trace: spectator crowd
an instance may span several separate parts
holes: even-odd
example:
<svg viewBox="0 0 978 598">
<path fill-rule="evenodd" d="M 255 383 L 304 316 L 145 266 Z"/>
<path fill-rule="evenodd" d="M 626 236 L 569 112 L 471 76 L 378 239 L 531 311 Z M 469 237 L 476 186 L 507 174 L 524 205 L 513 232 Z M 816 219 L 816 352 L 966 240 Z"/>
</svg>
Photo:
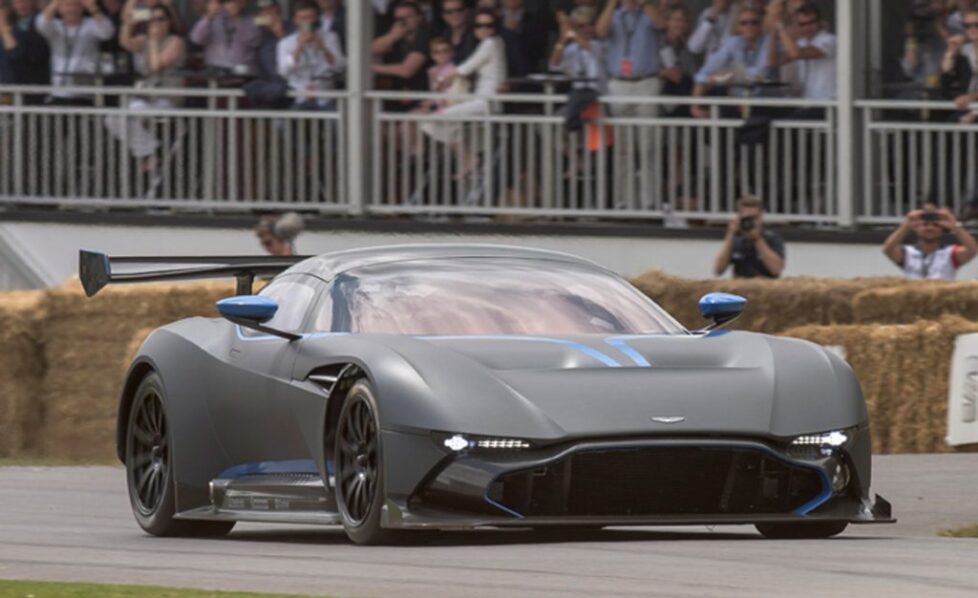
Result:
<svg viewBox="0 0 978 598">
<path fill-rule="evenodd" d="M 473 92 L 477 95 L 533 90 L 531 75 L 559 71 L 577 86 L 620 97 L 777 93 L 785 96 L 829 98 L 834 95 L 835 41 L 818 1 L 786 0 L 715 0 L 695 15 L 684 0 L 373 0 L 376 35 L 371 47 L 378 87 L 392 90 Z M 0 84 L 50 84 L 57 87 L 86 86 L 95 82 L 171 84 L 205 74 L 239 84 L 260 82 L 255 95 L 291 89 L 302 107 L 324 108 L 326 103 L 303 99 L 301 93 L 342 87 L 345 68 L 345 8 L 343 0 L 189 0 L 0 0 Z M 961 55 L 962 62 L 928 54 L 918 59 L 908 50 L 908 64 L 964 69 L 974 64 L 974 45 L 969 42 L 969 18 L 960 10 L 948 16 L 947 48 Z M 655 114 L 654 105 L 619 105 L 614 114 L 622 116 Z M 87 100 L 56 90 L 47 101 L 72 104 Z M 485 110 L 486 105 L 461 107 L 442 105 L 428 109 Z M 783 82 L 775 93 L 757 84 L 763 81 Z M 467 80 L 465 86 L 453 85 L 459 77 Z M 405 111 L 419 107 L 405 102 Z M 969 82 L 967 93 L 978 92 Z"/>
</svg>

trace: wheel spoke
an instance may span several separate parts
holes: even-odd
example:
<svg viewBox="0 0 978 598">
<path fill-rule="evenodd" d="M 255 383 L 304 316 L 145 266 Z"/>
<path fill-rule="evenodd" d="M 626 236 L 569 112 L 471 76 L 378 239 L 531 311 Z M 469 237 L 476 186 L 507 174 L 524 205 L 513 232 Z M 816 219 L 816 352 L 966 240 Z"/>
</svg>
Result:
<svg viewBox="0 0 978 598">
<path fill-rule="evenodd" d="M 164 425 L 164 419 L 163 408 L 162 403 L 158 401 L 154 401 L 154 410 L 156 429 L 157 433 L 161 436 L 163 436 L 165 432 Z"/>
<path fill-rule="evenodd" d="M 152 447 L 154 439 L 151 433 L 139 427 L 134 429 L 134 436 L 137 441 L 141 444 L 146 447 Z"/>
<path fill-rule="evenodd" d="M 134 470 L 140 469 L 151 462 L 152 458 L 151 454 L 144 452 L 134 455 L 132 462 L 132 466 Z"/>
<path fill-rule="evenodd" d="M 150 504 L 146 505 L 151 508 L 155 507 L 158 502 L 159 495 L 162 484 L 161 482 L 162 476 L 162 469 L 155 469 L 150 484 L 150 489 L 148 496 Z"/>
</svg>

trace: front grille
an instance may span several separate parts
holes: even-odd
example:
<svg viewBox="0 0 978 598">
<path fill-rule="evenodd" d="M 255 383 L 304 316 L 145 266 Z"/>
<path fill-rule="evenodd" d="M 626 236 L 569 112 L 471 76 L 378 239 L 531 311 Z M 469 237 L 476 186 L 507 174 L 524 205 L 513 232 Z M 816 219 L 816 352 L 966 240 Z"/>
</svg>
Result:
<svg viewBox="0 0 978 598">
<path fill-rule="evenodd" d="M 818 496 L 822 490 L 821 478 L 816 471 L 784 462 L 763 451 L 736 448 L 661 447 L 592 451 L 575 453 L 558 462 L 536 469 L 503 475 L 490 486 L 489 499 L 525 516 L 640 516 L 769 514 L 790 513 Z"/>
</svg>

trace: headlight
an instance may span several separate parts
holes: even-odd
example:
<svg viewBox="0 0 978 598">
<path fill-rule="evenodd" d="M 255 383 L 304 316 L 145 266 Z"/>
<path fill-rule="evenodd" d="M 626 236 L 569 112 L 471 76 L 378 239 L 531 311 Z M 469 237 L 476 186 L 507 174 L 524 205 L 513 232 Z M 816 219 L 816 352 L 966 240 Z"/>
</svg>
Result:
<svg viewBox="0 0 978 598">
<path fill-rule="evenodd" d="M 849 439 L 848 431 L 835 431 L 822 434 L 801 436 L 792 441 L 792 446 L 814 446 L 840 447 L 847 443 Z"/>
<path fill-rule="evenodd" d="M 433 433 L 433 439 L 438 446 L 453 453 L 458 453 L 469 450 L 508 451 L 528 449 L 533 447 L 532 443 L 522 439 L 499 437 L 474 436 L 457 433 L 453 434 L 445 433 Z"/>
<path fill-rule="evenodd" d="M 792 440 L 788 448 L 788 454 L 796 458 L 807 459 L 814 459 L 831 456 L 836 450 L 843 449 L 851 445 L 856 436 L 857 427 L 814 434 L 803 435 Z"/>
</svg>

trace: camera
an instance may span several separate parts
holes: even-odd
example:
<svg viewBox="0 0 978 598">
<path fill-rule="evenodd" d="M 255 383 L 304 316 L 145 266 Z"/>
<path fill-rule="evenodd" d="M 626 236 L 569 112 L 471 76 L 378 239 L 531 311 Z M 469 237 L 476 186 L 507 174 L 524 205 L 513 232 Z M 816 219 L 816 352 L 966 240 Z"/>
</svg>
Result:
<svg viewBox="0 0 978 598">
<path fill-rule="evenodd" d="M 740 220 L 740 226 L 739 228 L 740 232 L 745 234 L 750 233 L 756 228 L 756 223 L 755 218 L 751 217 L 745 217 Z"/>
<path fill-rule="evenodd" d="M 940 215 L 935 212 L 926 212 L 922 214 L 921 219 L 924 222 L 940 222 Z"/>
</svg>

